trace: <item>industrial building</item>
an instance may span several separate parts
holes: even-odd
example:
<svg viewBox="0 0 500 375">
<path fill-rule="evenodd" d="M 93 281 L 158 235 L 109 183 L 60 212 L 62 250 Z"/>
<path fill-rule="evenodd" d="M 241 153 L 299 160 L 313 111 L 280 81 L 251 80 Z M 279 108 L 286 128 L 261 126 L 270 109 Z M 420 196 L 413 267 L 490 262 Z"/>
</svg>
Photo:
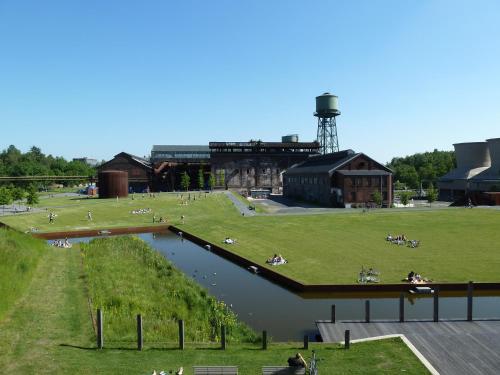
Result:
<svg viewBox="0 0 500 375">
<path fill-rule="evenodd" d="M 123 152 L 118 154 L 112 159 L 99 167 L 99 171 L 118 170 L 127 171 L 129 176 L 129 191 L 141 192 L 145 190 L 158 191 L 167 191 L 180 190 L 181 175 L 185 172 L 191 177 L 191 188 L 198 189 L 198 174 L 201 168 L 205 177 L 205 181 L 207 186 L 210 173 L 214 175 L 216 183 L 215 187 L 250 191 L 255 188 L 266 189 L 273 192 L 280 192 L 282 184 L 282 172 L 294 164 L 304 161 L 311 155 L 319 154 L 319 144 L 315 142 L 298 142 L 298 135 L 282 136 L 282 142 L 264 142 L 260 141 L 240 142 L 210 142 L 208 146 L 184 145 L 154 145 L 149 160 Z"/>
<path fill-rule="evenodd" d="M 281 191 L 282 183 L 282 173 L 293 165 L 306 160 L 310 156 L 319 154 L 319 144 L 315 142 L 298 142 L 298 135 L 282 136 L 282 142 L 264 142 L 260 141 L 240 142 L 209 142 L 211 171 L 215 177 L 217 187 L 250 191 L 256 188 L 265 189 L 277 193 Z"/>
<path fill-rule="evenodd" d="M 215 188 L 233 189 L 260 197 L 273 193 L 283 192 L 285 196 L 315 202 L 326 206 L 343 207 L 355 204 L 365 204 L 371 202 L 375 191 L 380 191 L 385 206 L 390 206 L 392 202 L 392 171 L 362 153 L 355 153 L 351 150 L 339 151 L 336 118 L 341 114 L 338 105 L 338 97 L 327 92 L 316 97 L 317 139 L 312 142 L 300 142 L 297 134 L 283 136 L 280 142 L 266 142 L 259 140 L 251 140 L 247 142 L 209 142 L 208 146 L 200 145 L 154 145 L 149 160 L 122 152 L 100 167 L 98 171 L 119 170 L 128 172 L 130 191 L 171 191 L 180 189 L 181 175 L 186 173 L 190 176 L 191 188 L 198 189 L 198 177 L 201 169 L 207 186 L 210 175 L 215 177 Z"/>
<path fill-rule="evenodd" d="M 498 194 L 493 194 L 500 191 L 500 138 L 494 138 L 481 142 L 476 142 L 460 143 L 454 144 L 457 168 L 444 175 L 438 180 L 438 184 L 440 199 L 450 201 L 455 201 L 460 202 L 470 198 L 478 203 L 493 203 L 498 201 Z"/>
<path fill-rule="evenodd" d="M 150 188 L 153 178 L 153 166 L 148 160 L 125 152 L 122 152 L 114 156 L 114 158 L 98 167 L 98 172 L 111 171 L 123 171 L 128 173 L 128 186 L 130 192 L 141 192 Z M 101 182 L 100 186 L 101 190 L 103 186 Z"/>
<path fill-rule="evenodd" d="M 351 149 L 338 152 L 315 156 L 312 156 L 307 160 L 288 169 L 283 176 L 283 195 L 288 198 L 297 199 L 331 207 L 349 207 L 364 206 L 373 204 L 373 194 L 377 191 L 381 193 L 383 206 L 388 207 L 392 204 L 392 171 L 363 153 L 356 153 Z"/>
</svg>

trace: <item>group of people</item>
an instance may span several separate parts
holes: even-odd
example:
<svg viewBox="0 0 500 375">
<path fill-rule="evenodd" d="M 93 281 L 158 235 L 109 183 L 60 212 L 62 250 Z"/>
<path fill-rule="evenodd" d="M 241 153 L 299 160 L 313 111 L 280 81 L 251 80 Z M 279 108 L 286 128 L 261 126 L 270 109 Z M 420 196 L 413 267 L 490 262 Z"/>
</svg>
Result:
<svg viewBox="0 0 500 375">
<path fill-rule="evenodd" d="M 386 242 L 387 241 L 397 244 L 404 244 L 408 240 L 405 234 L 398 235 L 394 237 L 389 233 L 386 238 Z"/>
<path fill-rule="evenodd" d="M 130 212 L 133 214 L 144 214 L 149 213 L 151 212 L 151 208 L 143 208 L 139 209 L 133 210 Z"/>
<path fill-rule="evenodd" d="M 267 263 L 274 266 L 277 265 L 281 265 L 287 263 L 287 260 L 280 254 L 274 254 L 274 256 L 266 260 L 266 264 Z"/>
<path fill-rule="evenodd" d="M 423 278 L 420 274 L 413 272 L 415 271 L 410 271 L 407 277 L 407 281 L 411 283 L 412 284 L 418 284 L 426 282 L 427 280 Z"/>
<path fill-rule="evenodd" d="M 172 371 L 166 372 L 162 370 L 158 372 L 157 373 L 155 369 L 152 374 L 153 375 L 165 375 L 172 374 Z M 175 373 L 175 375 L 183 375 L 183 367 L 180 367 Z"/>
<path fill-rule="evenodd" d="M 389 233 L 386 237 L 386 241 L 399 245 L 407 245 L 408 247 L 415 248 L 419 246 L 420 242 L 419 240 L 409 240 L 406 236 L 405 234 L 397 235 L 398 236 L 393 236 Z"/>
<path fill-rule="evenodd" d="M 167 219 L 162 216 L 161 215 L 158 219 L 155 214 L 154 216 L 153 214 L 153 223 L 166 223 L 167 221 Z"/>
<path fill-rule="evenodd" d="M 63 248 L 71 248 L 72 246 L 73 245 L 69 242 L 68 238 L 65 238 L 65 240 L 55 240 L 52 242 L 52 246 Z"/>
<path fill-rule="evenodd" d="M 49 223 L 52 224 L 53 224 L 55 219 L 58 216 L 55 213 L 51 212 L 49 212 L 48 219 L 49 219 Z"/>
<path fill-rule="evenodd" d="M 370 267 L 370 268 L 366 270 L 363 266 L 360 272 L 358 279 L 358 283 L 376 283 L 380 282 L 378 277 L 381 273 L 377 271 Z"/>
</svg>

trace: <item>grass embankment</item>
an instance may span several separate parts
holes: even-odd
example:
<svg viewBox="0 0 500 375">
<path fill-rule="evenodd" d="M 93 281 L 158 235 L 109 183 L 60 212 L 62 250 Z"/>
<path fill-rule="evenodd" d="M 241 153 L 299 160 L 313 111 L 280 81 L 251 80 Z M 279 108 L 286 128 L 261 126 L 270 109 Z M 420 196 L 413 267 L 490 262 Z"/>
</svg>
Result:
<svg viewBox="0 0 500 375">
<path fill-rule="evenodd" d="M 94 308 L 102 308 L 105 316 L 105 329 L 107 341 L 136 341 L 135 319 L 137 314 L 142 314 L 144 323 L 144 341 L 178 343 L 178 320 L 182 319 L 185 323 L 186 341 L 203 342 L 218 341 L 222 324 L 228 328 L 228 342 L 255 341 L 257 336 L 247 327 L 238 321 L 234 313 L 223 303 L 219 302 L 198 285 L 178 270 L 163 256 L 137 237 L 114 237 L 93 240 L 87 244 L 81 244 L 91 300 Z"/>
<path fill-rule="evenodd" d="M 222 245 L 222 239 L 228 237 L 237 238 L 237 245 L 225 245 L 227 249 L 250 259 L 266 268 L 265 260 L 275 253 L 281 253 L 290 263 L 272 269 L 306 284 L 355 284 L 361 267 L 372 267 L 381 271 L 381 283 L 398 283 L 412 270 L 438 282 L 500 282 L 497 270 L 500 266 L 500 255 L 497 245 L 500 241 L 500 210 L 454 208 L 425 210 L 375 210 L 365 213 L 359 211 L 312 215 L 242 217 L 224 194 L 193 194 L 198 199 L 188 201 L 187 205 L 180 204 L 180 198 L 173 194 L 161 194 L 157 199 L 136 195 L 135 201 L 130 198 L 115 200 L 52 198 L 50 209 L 58 215 L 55 224 L 49 225 L 46 212 L 4 217 L 0 220 L 21 230 L 33 227 L 48 231 L 127 226 L 140 226 L 151 225 L 153 213 L 167 218 L 169 222 L 211 242 Z M 421 247 L 414 249 L 390 244 L 383 239 L 388 234 L 405 234 L 408 238 L 421 240 Z M 130 210 L 151 207 L 151 214 L 133 215 Z M 90 222 L 86 219 L 87 209 L 92 211 L 94 220 Z M 181 224 L 180 215 L 185 215 L 185 223 Z"/>
<path fill-rule="evenodd" d="M 1 228 L 0 235 L 0 320 L 4 315 L 10 309 L 15 301 L 22 296 L 30 282 L 39 260 L 47 250 L 47 246 L 42 242 L 31 237 L 22 235 L 17 232 Z"/>
<path fill-rule="evenodd" d="M 4 318 L 0 320 L 0 373 L 5 375 L 25 373 L 42 374 L 150 374 L 153 369 L 169 370 L 184 366 L 186 375 L 192 375 L 192 365 L 238 365 L 241 375 L 253 375 L 259 373 L 261 366 L 286 364 L 286 358 L 301 350 L 299 344 L 271 344 L 268 351 L 259 350 L 259 345 L 249 344 L 231 344 L 226 351 L 216 350 L 214 346 L 188 344 L 186 350 L 182 351 L 171 348 L 159 349 L 157 345 L 150 346 L 146 340 L 144 351 L 129 350 L 133 345 L 116 345 L 113 349 L 106 340 L 104 350 L 95 350 L 95 338 L 87 305 L 86 288 L 96 283 L 84 274 L 78 244 L 71 249 L 51 248 L 43 253 L 23 296 L 11 308 Z M 339 345 L 311 344 L 310 349 L 316 350 L 321 361 L 319 366 L 322 374 L 398 374 L 403 371 L 408 374 L 426 374 L 426 370 L 406 346 L 398 339 L 352 344 L 350 350 L 344 350 Z M 20 247 L 16 242 L 33 241 L 35 247 L 45 247 L 45 242 L 31 239 L 23 235 L 16 235 L 10 239 L 14 247 Z M 145 282 L 132 277 L 127 286 L 136 293 L 145 289 Z M 139 262 L 132 261 L 129 265 L 134 268 L 134 273 L 142 275 L 152 270 Z M 110 251 L 105 258 L 99 257 L 95 260 L 108 264 L 119 261 L 115 253 Z M 5 231 L 0 231 L 0 238 L 5 238 Z M 134 246 L 144 246 L 134 240 Z M 150 304 L 162 303 L 157 299 Z M 150 298 L 158 298 L 153 294 L 148 294 Z M 154 281 L 150 289 L 156 288 Z M 302 352 L 306 357 L 311 353 Z"/>
</svg>

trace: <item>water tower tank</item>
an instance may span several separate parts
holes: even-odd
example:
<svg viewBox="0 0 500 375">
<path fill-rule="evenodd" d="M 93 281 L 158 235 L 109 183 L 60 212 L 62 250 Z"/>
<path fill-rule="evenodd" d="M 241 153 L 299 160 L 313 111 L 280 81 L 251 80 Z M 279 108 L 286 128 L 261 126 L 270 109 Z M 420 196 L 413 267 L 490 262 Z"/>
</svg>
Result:
<svg viewBox="0 0 500 375">
<path fill-rule="evenodd" d="M 327 92 L 316 97 L 316 111 L 315 115 L 319 117 L 326 117 L 335 116 L 340 114 L 338 103 L 338 97 Z"/>
<path fill-rule="evenodd" d="M 105 198 L 128 197 L 128 172 L 124 171 L 112 170 L 106 170 L 98 173 L 98 178 L 99 198 Z"/>
<path fill-rule="evenodd" d="M 299 141 L 299 137 L 298 134 L 292 134 L 290 135 L 282 136 L 282 143 L 296 143 Z"/>
<path fill-rule="evenodd" d="M 457 168 L 469 169 L 473 169 L 483 167 L 489 167 L 491 163 L 490 160 L 490 154 L 487 142 L 467 142 L 465 143 L 457 143 L 453 145 L 455 149 L 455 154 L 457 161 Z"/>
</svg>

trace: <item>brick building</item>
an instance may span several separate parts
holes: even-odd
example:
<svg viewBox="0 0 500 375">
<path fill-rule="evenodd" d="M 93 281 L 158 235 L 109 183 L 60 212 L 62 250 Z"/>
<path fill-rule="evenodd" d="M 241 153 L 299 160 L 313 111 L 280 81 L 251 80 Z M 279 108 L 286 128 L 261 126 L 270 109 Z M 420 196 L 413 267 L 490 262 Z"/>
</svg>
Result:
<svg viewBox="0 0 500 375">
<path fill-rule="evenodd" d="M 373 194 L 377 191 L 381 193 L 384 207 L 390 207 L 393 199 L 392 190 L 392 171 L 386 167 L 362 153 L 356 153 L 351 149 L 324 155 L 312 156 L 307 160 L 288 169 L 283 176 L 283 195 L 287 197 L 317 203 L 325 206 L 342 207 L 349 207 L 353 205 L 363 205 L 373 203 Z"/>
</svg>

